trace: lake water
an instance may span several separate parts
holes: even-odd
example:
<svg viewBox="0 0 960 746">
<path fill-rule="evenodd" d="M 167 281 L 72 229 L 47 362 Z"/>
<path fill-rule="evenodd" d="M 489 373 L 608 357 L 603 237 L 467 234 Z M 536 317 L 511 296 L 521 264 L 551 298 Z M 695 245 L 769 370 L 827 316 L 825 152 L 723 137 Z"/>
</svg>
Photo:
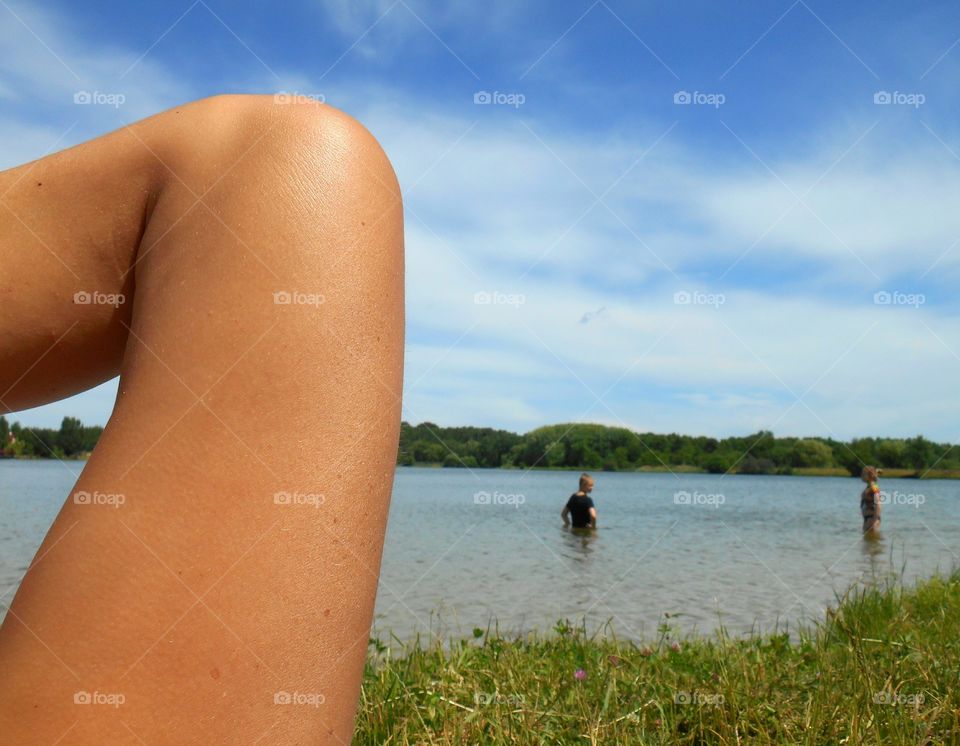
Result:
<svg viewBox="0 0 960 746">
<path fill-rule="evenodd" d="M 577 486 L 576 472 L 399 468 L 396 475 L 373 632 L 385 639 L 392 632 L 405 640 L 416 632 L 461 636 L 496 619 L 502 632 L 552 628 L 557 619 L 586 620 L 590 630 L 610 620 L 618 636 L 651 640 L 667 615 L 684 632 L 710 632 L 722 623 L 731 634 L 795 626 L 798 620 L 822 617 L 824 607 L 850 585 L 900 571 L 908 582 L 960 566 L 960 481 L 883 479 L 880 485 L 891 501 L 884 507 L 881 540 L 866 541 L 860 536 L 859 480 L 848 478 L 595 473 L 598 532 L 584 537 L 564 529 L 558 513 Z M 82 462 L 0 461 L 0 595 L 0 615 L 6 610 L 18 582 L 83 466 Z"/>
</svg>

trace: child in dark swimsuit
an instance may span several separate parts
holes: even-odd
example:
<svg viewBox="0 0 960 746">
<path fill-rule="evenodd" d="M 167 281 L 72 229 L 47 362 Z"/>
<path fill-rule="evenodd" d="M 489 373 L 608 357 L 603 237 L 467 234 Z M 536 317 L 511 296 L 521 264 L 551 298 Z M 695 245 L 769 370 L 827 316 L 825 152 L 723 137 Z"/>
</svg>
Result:
<svg viewBox="0 0 960 746">
<path fill-rule="evenodd" d="M 868 484 L 861 493 L 860 507 L 863 520 L 862 530 L 864 534 L 879 532 L 880 523 L 881 495 L 877 480 L 881 470 L 871 466 L 865 466 L 861 473 L 861 480 Z"/>
</svg>

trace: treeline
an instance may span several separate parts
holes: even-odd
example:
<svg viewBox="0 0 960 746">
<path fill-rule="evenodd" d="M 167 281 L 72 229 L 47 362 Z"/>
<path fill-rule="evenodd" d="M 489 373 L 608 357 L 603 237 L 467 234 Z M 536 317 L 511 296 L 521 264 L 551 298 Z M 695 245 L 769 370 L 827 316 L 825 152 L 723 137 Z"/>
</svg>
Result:
<svg viewBox="0 0 960 746">
<path fill-rule="evenodd" d="M 101 426 L 84 426 L 78 418 L 64 417 L 59 430 L 26 427 L 17 422 L 10 424 L 4 416 L 0 416 L 0 445 L 4 457 L 33 458 L 57 458 L 61 459 L 81 457 L 93 450 L 103 430 Z"/>
<path fill-rule="evenodd" d="M 428 421 L 415 426 L 402 422 L 398 465 L 439 464 L 450 467 L 544 467 L 615 471 L 648 468 L 689 468 L 715 473 L 788 474 L 797 469 L 842 469 L 857 475 L 864 464 L 874 464 L 887 469 L 910 470 L 919 473 L 934 467 L 938 470 L 960 470 L 960 450 L 950 445 L 932 442 L 919 435 L 911 439 L 881 438 L 858 438 L 848 442 L 825 438 L 776 437 L 768 430 L 741 437 L 716 438 L 673 434 L 637 433 L 626 428 L 574 423 L 543 426 L 522 435 L 502 430 L 471 427 L 440 427 Z"/>
<path fill-rule="evenodd" d="M 932 442 L 920 435 L 907 439 L 885 438 L 858 438 L 848 442 L 825 438 L 776 437 L 768 430 L 741 437 L 715 438 L 674 434 L 638 433 L 626 428 L 592 424 L 572 423 L 543 426 L 524 434 L 484 427 L 441 427 L 428 421 L 415 425 L 401 422 L 398 465 L 439 464 L 449 467 L 489 468 L 534 467 L 618 471 L 665 468 L 686 468 L 714 473 L 788 474 L 797 469 L 842 469 L 857 475 L 864 464 L 919 473 L 934 468 L 940 471 L 960 471 L 960 449 L 948 444 Z M 92 451 L 104 428 L 84 426 L 78 418 L 64 417 L 59 430 L 25 427 L 0 415 L 0 441 L 3 456 L 29 458 L 79 458 Z"/>
</svg>

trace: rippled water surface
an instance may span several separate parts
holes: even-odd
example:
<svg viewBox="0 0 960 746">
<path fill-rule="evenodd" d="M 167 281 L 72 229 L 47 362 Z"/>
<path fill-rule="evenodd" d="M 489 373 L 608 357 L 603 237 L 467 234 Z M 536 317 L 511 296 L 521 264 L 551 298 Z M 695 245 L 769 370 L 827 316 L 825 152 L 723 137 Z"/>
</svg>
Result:
<svg viewBox="0 0 960 746">
<path fill-rule="evenodd" d="M 733 634 L 820 617 L 825 606 L 852 583 L 902 570 L 907 581 L 960 565 L 960 482 L 883 479 L 881 487 L 892 499 L 884 509 L 881 539 L 870 543 L 859 536 L 859 481 L 840 478 L 597 473 L 594 495 L 600 527 L 594 535 L 579 536 L 563 528 L 559 515 L 566 498 L 576 490 L 576 472 L 399 468 L 396 477 L 374 623 L 375 634 L 408 637 L 416 631 L 458 635 L 496 619 L 505 632 L 550 627 L 560 618 L 586 619 L 590 628 L 610 620 L 619 636 L 651 638 L 667 612 L 684 631 L 711 632 L 720 622 Z M 76 463 L 0 461 L 0 594 L 0 613 L 6 608 L 23 573 L 83 464 Z"/>
</svg>

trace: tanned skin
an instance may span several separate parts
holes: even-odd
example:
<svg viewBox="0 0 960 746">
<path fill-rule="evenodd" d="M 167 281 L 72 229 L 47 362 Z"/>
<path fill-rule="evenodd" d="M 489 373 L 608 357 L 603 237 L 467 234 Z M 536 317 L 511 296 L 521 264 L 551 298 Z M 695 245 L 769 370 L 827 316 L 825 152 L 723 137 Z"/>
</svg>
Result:
<svg viewBox="0 0 960 746">
<path fill-rule="evenodd" d="M 250 96 L 217 96 L 171 110 L 76 147 L 0 174 L 0 412 L 16 411 L 59 399 L 120 375 L 119 398 L 99 443 L 22 581 L 0 631 L 0 732 L 5 743 L 81 744 L 350 743 L 377 583 L 399 434 L 404 337 L 402 204 L 395 174 L 375 139 L 353 119 L 324 104 Z"/>
</svg>

